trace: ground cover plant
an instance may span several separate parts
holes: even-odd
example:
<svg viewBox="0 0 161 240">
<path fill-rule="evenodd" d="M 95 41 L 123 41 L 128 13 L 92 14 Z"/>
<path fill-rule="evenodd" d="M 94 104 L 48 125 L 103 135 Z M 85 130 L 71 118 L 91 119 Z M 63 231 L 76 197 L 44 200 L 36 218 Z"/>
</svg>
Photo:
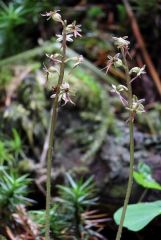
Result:
<svg viewBox="0 0 161 240">
<path fill-rule="evenodd" d="M 60 239 L 115 240 L 135 240 L 156 238 L 160 230 L 160 172 L 160 104 L 151 100 L 158 100 L 158 96 L 153 93 L 153 85 L 150 77 L 151 71 L 148 64 L 145 69 L 141 51 L 132 35 L 127 19 L 126 7 L 129 0 L 120 1 L 115 5 L 113 0 L 101 5 L 90 5 L 88 1 L 74 2 L 74 7 L 68 8 L 69 1 L 53 2 L 59 7 L 49 6 L 51 1 L 44 1 L 44 4 L 34 2 L 33 6 L 28 0 L 8 0 L 0 5 L 0 30 L 2 34 L 1 49 L 1 56 L 8 56 L 23 49 L 27 42 L 29 47 L 35 46 L 37 39 L 39 47 L 0 61 L 0 166 L 0 238 L 11 240 Z M 156 1 L 152 1 L 148 6 L 144 1 L 129 1 L 136 16 L 147 16 L 149 9 Z M 54 32 L 59 33 L 49 41 L 45 41 Z M 82 24 L 83 28 L 81 33 L 81 26 L 70 19 L 75 19 Z M 130 172 L 128 185 L 126 194 L 126 187 L 129 171 L 130 161 Z M 119 35 L 123 36 L 128 33 L 130 41 L 127 37 L 112 37 Z M 142 96 L 146 99 L 145 112 Z M 20 48 L 16 45 L 24 38 Z M 10 41 L 10 49 L 4 45 Z M 44 8 L 53 10 L 44 13 Z M 22 33 L 15 38 L 17 31 Z M 4 37 L 9 29 L 8 38 Z M 125 196 L 124 207 L 121 206 Z M 62 12 L 58 11 L 61 4 Z M 104 71 L 99 70 L 105 66 Z M 154 10 L 158 10 L 158 4 Z"/>
<path fill-rule="evenodd" d="M 94 182 L 92 177 L 88 178 L 85 182 L 83 179 L 76 181 L 72 178 L 70 174 L 67 174 L 66 177 L 68 181 L 67 186 L 61 185 L 57 186 L 59 192 L 59 196 L 51 206 L 50 212 L 51 232 L 51 236 L 57 239 L 69 239 L 67 238 L 76 239 L 90 239 L 93 237 L 97 237 L 97 239 L 106 239 L 101 235 L 100 231 L 103 227 L 105 223 L 108 219 L 105 214 L 100 214 L 97 209 L 90 210 L 91 207 L 97 207 L 98 197 L 96 197 L 96 190 Z M 30 211 L 31 216 L 40 226 L 42 234 L 44 234 L 45 228 L 45 211 Z"/>
<path fill-rule="evenodd" d="M 133 172 L 133 175 L 136 182 L 144 188 L 143 194 L 141 196 L 138 203 L 134 204 L 129 204 L 127 208 L 127 212 L 124 224 L 123 225 L 132 231 L 139 231 L 145 227 L 151 221 L 157 216 L 161 214 L 161 201 L 147 202 L 141 202 L 145 196 L 145 195 L 149 189 L 159 190 L 160 192 L 161 188 L 161 185 L 153 179 L 151 170 L 149 166 L 141 162 L 140 162 L 137 170 Z M 115 213 L 114 217 L 116 222 L 119 223 L 120 216 L 122 209 L 122 208 Z M 140 213 L 144 217 L 140 218 Z"/>
</svg>

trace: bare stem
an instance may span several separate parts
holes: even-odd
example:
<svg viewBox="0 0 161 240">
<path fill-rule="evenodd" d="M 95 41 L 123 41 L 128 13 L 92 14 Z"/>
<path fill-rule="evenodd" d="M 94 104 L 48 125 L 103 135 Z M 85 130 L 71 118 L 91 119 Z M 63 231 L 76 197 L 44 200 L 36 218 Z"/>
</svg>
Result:
<svg viewBox="0 0 161 240">
<path fill-rule="evenodd" d="M 81 236 L 80 225 L 81 221 L 80 217 L 80 213 L 78 204 L 75 204 L 75 232 L 76 238 L 77 240 L 81 240 Z"/>
<path fill-rule="evenodd" d="M 122 212 L 119 226 L 118 231 L 116 236 L 116 240 L 120 240 L 121 238 L 122 233 L 123 225 L 125 218 L 127 208 L 131 194 L 133 181 L 133 176 L 134 158 L 134 132 L 133 127 L 134 129 L 133 118 L 131 111 L 129 114 L 129 124 L 130 142 L 130 161 L 129 176 L 127 188 L 124 204 Z M 131 80 L 130 78 L 128 65 L 125 54 L 124 49 L 121 49 L 121 52 L 123 57 L 123 61 L 125 66 L 125 70 L 127 82 L 128 94 L 128 104 L 130 108 L 132 105 L 132 95 Z"/>
<path fill-rule="evenodd" d="M 65 28 L 64 26 L 63 35 L 63 40 L 62 47 L 63 47 L 62 51 L 62 55 L 60 67 L 60 72 L 57 86 L 57 90 L 56 95 L 53 101 L 52 115 L 51 119 L 50 130 L 49 144 L 48 148 L 47 161 L 47 170 L 46 193 L 46 214 L 45 233 L 45 240 L 50 240 L 50 213 L 51 195 L 51 177 L 52 161 L 52 157 L 54 142 L 54 137 L 57 119 L 58 107 L 58 102 L 59 98 L 60 88 L 63 82 L 65 66 L 66 48 L 66 33 Z"/>
</svg>

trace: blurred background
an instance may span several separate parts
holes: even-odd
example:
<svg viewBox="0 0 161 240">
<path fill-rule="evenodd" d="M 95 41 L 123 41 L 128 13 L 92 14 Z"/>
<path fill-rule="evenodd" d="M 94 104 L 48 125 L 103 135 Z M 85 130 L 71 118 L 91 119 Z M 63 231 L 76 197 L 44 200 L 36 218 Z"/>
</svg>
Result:
<svg viewBox="0 0 161 240">
<path fill-rule="evenodd" d="M 0 162 L 0 168 L 7 168 L 10 172 L 15 171 L 19 175 L 28 173 L 33 180 L 31 184 L 31 191 L 28 195 L 36 202 L 28 210 L 35 210 L 44 209 L 45 202 L 46 146 L 50 116 L 51 102 L 50 96 L 52 83 L 47 86 L 45 84 L 45 75 L 43 71 L 43 63 L 47 63 L 45 53 L 54 53 L 58 50 L 54 33 L 61 34 L 61 26 L 52 20 L 47 21 L 41 14 L 54 9 L 60 9 L 63 18 L 70 22 L 75 20 L 82 25 L 82 37 L 77 39 L 68 45 L 67 54 L 69 58 L 81 53 L 85 59 L 83 65 L 72 73 L 70 84 L 75 94 L 71 99 L 75 102 L 75 106 L 68 104 L 60 108 L 56 132 L 55 152 L 53 158 L 52 188 L 53 196 L 57 196 L 57 190 L 55 185 L 64 183 L 64 174 L 67 170 L 76 178 L 94 176 L 99 197 L 100 211 L 108 215 L 108 221 L 102 233 L 107 239 L 113 240 L 117 230 L 117 226 L 113 220 L 113 213 L 122 205 L 126 190 L 126 185 L 128 177 L 129 157 L 129 147 L 128 126 L 126 122 L 128 114 L 120 103 L 118 98 L 110 93 L 111 85 L 117 83 L 123 84 L 125 80 L 125 75 L 123 71 L 112 67 L 107 75 L 103 69 L 107 62 L 107 55 L 114 56 L 117 52 L 112 40 L 113 36 L 128 36 L 128 40 L 131 42 L 129 63 L 130 67 L 146 65 L 146 74 L 136 80 L 133 84 L 133 92 L 140 98 L 144 98 L 146 113 L 139 115 L 135 122 L 135 170 L 161 184 L 161 107 L 160 103 L 161 89 L 161 0 L 155 0 L 88 0 L 44 0 L 40 1 L 32 0 L 0 0 Z M 161 233 L 161 218 L 159 217 L 138 233 L 125 229 L 122 240 L 161 239 L 157 236 Z M 155 201 L 161 199 L 160 189 L 152 188 L 148 189 L 136 179 L 132 196 L 131 202 L 138 202 L 141 196 L 141 201 Z M 4 233 L 4 229 L 0 228 L 0 234 Z"/>
</svg>

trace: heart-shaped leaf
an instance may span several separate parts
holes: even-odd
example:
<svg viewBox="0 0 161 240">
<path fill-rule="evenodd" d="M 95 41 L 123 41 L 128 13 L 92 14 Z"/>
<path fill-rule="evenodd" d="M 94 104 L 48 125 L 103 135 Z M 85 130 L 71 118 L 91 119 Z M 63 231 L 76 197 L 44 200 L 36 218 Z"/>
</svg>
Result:
<svg viewBox="0 0 161 240">
<path fill-rule="evenodd" d="M 123 226 L 127 228 L 132 231 L 138 231 L 142 229 L 157 216 L 161 214 L 161 201 L 157 201 L 153 202 L 148 202 L 144 203 L 132 204 L 128 205 L 124 223 Z M 124 208 L 120 208 L 115 212 L 114 217 L 115 222 L 119 225 L 120 221 L 122 210 Z"/>
</svg>

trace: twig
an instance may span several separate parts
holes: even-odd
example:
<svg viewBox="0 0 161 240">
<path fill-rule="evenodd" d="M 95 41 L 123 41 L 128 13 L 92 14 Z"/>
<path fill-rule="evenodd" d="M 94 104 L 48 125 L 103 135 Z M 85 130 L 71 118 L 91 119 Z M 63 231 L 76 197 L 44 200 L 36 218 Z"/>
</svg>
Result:
<svg viewBox="0 0 161 240">
<path fill-rule="evenodd" d="M 129 0 L 123 0 L 123 2 L 125 6 L 127 13 L 131 22 L 132 29 L 137 41 L 144 58 L 144 60 L 147 66 L 156 86 L 159 93 L 161 96 L 161 83 L 160 78 L 157 72 L 149 54 L 147 50 L 140 30 L 136 19 L 134 14 L 128 1 Z"/>
</svg>

